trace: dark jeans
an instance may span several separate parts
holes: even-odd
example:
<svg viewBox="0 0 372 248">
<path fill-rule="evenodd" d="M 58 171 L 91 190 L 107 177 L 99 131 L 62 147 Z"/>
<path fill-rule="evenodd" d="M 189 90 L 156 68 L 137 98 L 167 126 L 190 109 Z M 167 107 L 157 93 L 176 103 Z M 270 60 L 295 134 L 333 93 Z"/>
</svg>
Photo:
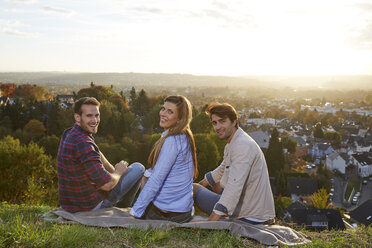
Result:
<svg viewBox="0 0 372 248">
<path fill-rule="evenodd" d="M 143 217 L 142 217 L 143 219 L 158 220 L 165 220 L 180 223 L 185 223 L 189 222 L 192 218 L 191 214 L 191 210 L 190 212 L 183 213 L 179 215 L 170 217 L 166 217 L 155 212 L 152 208 L 148 207 L 147 207 L 146 211 Z"/>
</svg>

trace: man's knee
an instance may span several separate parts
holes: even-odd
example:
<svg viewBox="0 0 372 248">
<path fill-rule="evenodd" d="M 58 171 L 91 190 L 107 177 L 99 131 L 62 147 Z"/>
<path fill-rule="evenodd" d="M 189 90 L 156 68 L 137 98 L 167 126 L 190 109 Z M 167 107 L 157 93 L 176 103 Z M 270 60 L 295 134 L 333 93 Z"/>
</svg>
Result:
<svg viewBox="0 0 372 248">
<path fill-rule="evenodd" d="M 129 168 L 130 168 L 135 171 L 139 174 L 142 176 L 140 177 L 142 177 L 145 171 L 145 167 L 140 163 L 136 162 L 132 164 L 131 164 Z"/>
</svg>

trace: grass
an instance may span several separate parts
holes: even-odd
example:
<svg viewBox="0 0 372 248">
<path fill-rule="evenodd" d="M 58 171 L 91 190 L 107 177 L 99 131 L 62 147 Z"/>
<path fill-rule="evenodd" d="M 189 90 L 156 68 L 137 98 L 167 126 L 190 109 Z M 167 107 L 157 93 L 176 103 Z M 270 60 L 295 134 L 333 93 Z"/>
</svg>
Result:
<svg viewBox="0 0 372 248">
<path fill-rule="evenodd" d="M 352 175 L 349 181 L 348 182 L 345 194 L 345 200 L 348 201 L 348 199 L 349 199 L 353 189 L 356 191 L 360 191 L 361 185 L 360 181 L 357 175 Z"/>
<path fill-rule="evenodd" d="M 91 227 L 73 224 L 56 224 L 39 220 L 40 215 L 52 209 L 52 207 L 42 206 L 12 205 L 7 203 L 0 203 L 0 247 L 135 247 L 139 248 L 146 247 L 265 247 L 254 240 L 230 235 L 227 231 L 219 231 L 192 229 L 176 229 L 166 230 L 152 229 L 148 230 L 138 229 L 109 228 Z M 303 247 L 368 247 L 372 238 L 372 227 L 357 227 L 359 228 L 342 231 L 327 231 L 318 233 L 301 230 L 313 243 Z"/>
</svg>

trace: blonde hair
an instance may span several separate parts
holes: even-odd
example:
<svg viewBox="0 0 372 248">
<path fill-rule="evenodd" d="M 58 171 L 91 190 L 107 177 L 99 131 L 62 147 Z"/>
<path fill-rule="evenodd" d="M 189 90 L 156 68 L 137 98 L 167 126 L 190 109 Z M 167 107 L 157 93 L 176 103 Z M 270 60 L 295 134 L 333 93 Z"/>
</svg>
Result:
<svg viewBox="0 0 372 248">
<path fill-rule="evenodd" d="M 194 165 L 194 178 L 196 178 L 198 173 L 197 165 L 196 152 L 196 148 L 195 143 L 192 132 L 190 128 L 190 124 L 192 117 L 192 108 L 191 104 L 187 98 L 183 96 L 173 95 L 174 96 L 169 96 L 165 98 L 164 102 L 169 102 L 175 104 L 177 107 L 179 121 L 174 126 L 169 129 L 167 134 L 162 137 L 155 143 L 151 152 L 148 159 L 148 164 L 153 168 L 155 165 L 159 155 L 162 147 L 167 137 L 176 135 L 185 134 L 189 143 L 193 159 Z"/>
</svg>

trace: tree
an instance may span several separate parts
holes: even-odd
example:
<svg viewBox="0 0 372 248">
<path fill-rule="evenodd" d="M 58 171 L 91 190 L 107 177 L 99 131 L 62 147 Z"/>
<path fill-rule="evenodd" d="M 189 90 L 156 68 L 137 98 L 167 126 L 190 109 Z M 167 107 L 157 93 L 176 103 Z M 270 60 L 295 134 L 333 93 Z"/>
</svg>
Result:
<svg viewBox="0 0 372 248">
<path fill-rule="evenodd" d="M 45 153 L 48 155 L 49 155 L 54 158 L 57 156 L 58 149 L 60 138 L 55 135 L 51 135 L 49 136 L 44 136 L 39 140 L 38 144 L 45 149 Z"/>
<path fill-rule="evenodd" d="M 326 209 L 330 207 L 330 204 L 328 203 L 329 193 L 327 193 L 326 189 L 322 188 L 317 191 L 318 192 L 313 193 L 312 198 L 312 200 L 314 208 L 321 209 Z"/>
<path fill-rule="evenodd" d="M 60 102 L 61 101 L 57 100 L 52 103 L 47 115 L 46 125 L 47 133 L 50 135 L 61 135 L 63 130 L 66 127 L 63 127 L 61 122 L 60 117 L 62 110 L 60 106 Z"/>
<path fill-rule="evenodd" d="M 276 192 L 277 195 L 283 195 L 283 196 L 288 194 L 287 191 L 287 180 L 286 175 L 284 171 L 285 170 L 280 170 L 277 174 L 275 178 L 275 182 Z"/>
<path fill-rule="evenodd" d="M 271 134 L 271 137 L 269 141 L 269 146 L 266 153 L 266 161 L 268 166 L 269 174 L 273 176 L 277 174 L 278 172 L 284 168 L 284 163 L 285 163 L 283 151 L 282 147 L 282 143 L 279 140 L 279 136 L 278 132 L 276 128 L 274 128 Z"/>
<path fill-rule="evenodd" d="M 216 168 L 217 164 L 220 160 L 220 155 L 218 152 L 216 144 L 214 143 L 208 134 L 196 134 L 194 136 L 196 147 L 196 149 L 198 164 L 199 175 L 196 181 L 199 181 L 203 179 L 205 174 L 210 171 Z"/>
<path fill-rule="evenodd" d="M 293 200 L 289 197 L 282 197 L 280 194 L 275 200 L 275 212 L 277 217 L 280 217 L 283 210 L 284 210 L 288 207 L 293 203 Z"/>
<path fill-rule="evenodd" d="M 130 92 L 130 99 L 129 104 L 131 108 L 134 108 L 136 105 L 137 99 L 137 95 L 136 91 L 134 87 L 133 86 Z"/>
<path fill-rule="evenodd" d="M 90 86 L 92 87 L 80 89 L 77 94 L 77 99 L 81 98 L 82 97 L 95 97 L 98 101 L 107 100 L 111 97 L 118 94 L 113 91 L 114 90 L 109 87 L 99 86 L 93 85 Z"/>
<path fill-rule="evenodd" d="M 31 200 L 35 197 L 40 198 L 35 200 L 40 200 L 40 202 L 53 202 L 55 205 L 57 198 L 57 183 L 56 170 L 52 162 L 51 158 L 44 154 L 44 150 L 34 143 L 31 143 L 27 145 L 21 145 L 19 140 L 13 138 L 13 137 L 8 136 L 1 140 L 0 141 L 0 201 L 8 201 L 14 203 L 20 203 L 26 200 Z"/>
<path fill-rule="evenodd" d="M 31 120 L 25 125 L 24 130 L 24 131 L 28 132 L 32 137 L 34 139 L 38 139 L 45 134 L 46 130 L 43 124 L 43 123 L 38 120 Z"/>
<path fill-rule="evenodd" d="M 6 84 L 0 83 L 0 87 L 1 95 L 6 97 L 10 97 L 14 95 L 14 92 L 16 88 L 16 85 L 13 83 L 4 83 Z"/>
<path fill-rule="evenodd" d="M 321 164 L 317 167 L 316 177 L 319 189 L 320 188 L 324 188 L 328 191 L 329 191 L 331 187 L 331 183 L 330 180 L 332 176 L 332 174 L 330 171 L 325 165 Z"/>
<path fill-rule="evenodd" d="M 321 140 L 324 136 L 324 135 L 321 124 L 319 123 L 317 124 L 316 124 L 314 132 L 314 135 L 312 135 L 316 138 L 320 138 Z"/>
<path fill-rule="evenodd" d="M 45 100 L 47 92 L 45 88 L 41 86 L 34 85 L 28 84 L 22 84 L 17 87 L 14 92 L 15 95 L 24 99 L 27 101 L 32 101 L 30 102 Z"/>
<path fill-rule="evenodd" d="M 285 147 L 290 153 L 294 153 L 296 152 L 297 142 L 297 141 L 293 139 L 288 136 L 283 136 L 281 137 L 281 141 L 284 149 Z"/>
<path fill-rule="evenodd" d="M 210 119 L 208 115 L 204 112 L 201 112 L 194 117 L 193 118 L 190 125 L 191 127 L 191 129 L 194 134 L 199 133 L 210 133 L 212 129 L 212 127 Z"/>
<path fill-rule="evenodd" d="M 324 133 L 324 137 L 325 139 L 334 141 L 339 144 L 341 143 L 342 139 L 341 135 L 339 135 L 341 134 L 335 131 L 327 131 L 325 132 Z"/>
</svg>

